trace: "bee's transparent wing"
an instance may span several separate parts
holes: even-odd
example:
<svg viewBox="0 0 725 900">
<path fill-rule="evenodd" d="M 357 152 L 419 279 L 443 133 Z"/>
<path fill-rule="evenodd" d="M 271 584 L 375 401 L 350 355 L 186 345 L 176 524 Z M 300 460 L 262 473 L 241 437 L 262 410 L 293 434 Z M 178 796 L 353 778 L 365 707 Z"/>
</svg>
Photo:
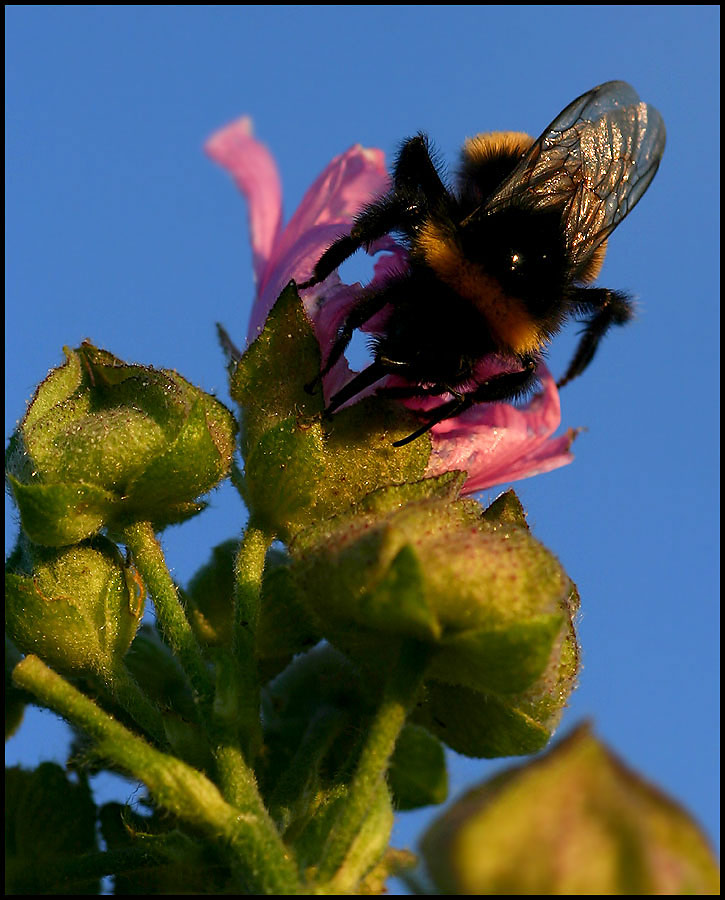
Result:
<svg viewBox="0 0 725 900">
<path fill-rule="evenodd" d="M 573 267 L 582 264 L 635 206 L 656 173 L 665 145 L 665 125 L 658 111 L 640 100 L 633 88 L 623 81 L 612 81 L 595 88 L 575 100 L 552 122 L 511 173 L 484 205 L 483 211 L 487 214 L 523 199 L 529 208 L 562 207 L 565 238 Z"/>
</svg>

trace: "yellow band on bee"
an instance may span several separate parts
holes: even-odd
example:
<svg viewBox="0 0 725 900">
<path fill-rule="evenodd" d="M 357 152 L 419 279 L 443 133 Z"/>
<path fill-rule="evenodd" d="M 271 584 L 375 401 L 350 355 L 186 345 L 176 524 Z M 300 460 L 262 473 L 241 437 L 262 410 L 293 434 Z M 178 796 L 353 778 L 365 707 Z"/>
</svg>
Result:
<svg viewBox="0 0 725 900">
<path fill-rule="evenodd" d="M 442 281 L 458 294 L 472 302 L 485 319 L 494 339 L 501 349 L 519 354 L 534 352 L 540 349 L 547 339 L 533 320 L 523 301 L 504 292 L 498 280 L 486 274 L 479 265 L 466 259 L 461 249 L 439 226 L 429 220 L 419 236 L 418 246 L 426 263 Z"/>
</svg>

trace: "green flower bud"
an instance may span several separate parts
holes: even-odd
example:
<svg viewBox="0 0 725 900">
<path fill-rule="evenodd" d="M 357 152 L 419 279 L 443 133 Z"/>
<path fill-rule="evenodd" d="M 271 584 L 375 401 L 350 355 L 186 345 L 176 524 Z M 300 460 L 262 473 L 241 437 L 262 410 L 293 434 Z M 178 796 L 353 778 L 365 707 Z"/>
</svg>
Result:
<svg viewBox="0 0 725 900">
<path fill-rule="evenodd" d="M 6 459 L 6 476 L 20 512 L 23 529 L 34 542 L 50 546 L 69 545 L 92 535 L 105 526 L 120 528 L 133 521 L 152 521 L 157 529 L 183 520 L 203 508 L 195 501 L 229 472 L 234 446 L 235 425 L 229 412 L 219 403 L 174 372 L 127 364 L 86 342 L 78 350 L 65 349 L 66 362 L 48 375 L 38 388 L 24 418 L 10 442 Z"/>
<path fill-rule="evenodd" d="M 539 751 L 545 746 L 559 722 L 569 696 L 574 689 L 579 668 L 579 650 L 573 620 L 579 607 L 579 595 L 571 582 L 569 592 L 561 602 L 564 625 L 551 646 L 548 662 L 542 672 L 527 689 L 519 693 L 498 694 L 492 691 L 480 691 L 461 686 L 442 683 L 432 679 L 427 682 L 424 696 L 413 717 L 454 750 L 467 756 L 491 758 L 515 755 L 525 755 Z"/>
<path fill-rule="evenodd" d="M 428 667 L 423 703 L 416 710 L 416 720 L 450 746 L 469 755 L 492 756 L 534 752 L 546 743 L 575 681 L 579 656 L 572 622 L 577 606 L 576 591 L 557 560 L 521 525 L 483 513 L 476 502 L 441 496 L 456 486 L 449 478 L 442 484 L 432 478 L 426 499 L 421 485 L 413 486 L 420 499 L 401 504 L 402 487 L 376 493 L 357 507 L 355 516 L 330 520 L 301 534 L 291 547 L 294 562 L 291 571 L 298 598 L 315 618 L 321 633 L 375 676 L 386 667 L 400 639 L 416 639 L 435 648 Z"/>
<path fill-rule="evenodd" d="M 578 729 L 546 755 L 526 765 L 503 772 L 461 798 L 427 831 L 422 843 L 423 857 L 439 894 L 581 895 L 690 895 L 719 893 L 718 867 L 712 851 L 698 826 L 677 804 L 630 770 L 584 727 Z"/>
<path fill-rule="evenodd" d="M 132 642 L 143 612 L 144 598 L 143 586 L 134 568 L 125 562 L 117 547 L 104 537 L 99 536 L 70 548 L 55 549 L 34 545 L 23 538 L 7 562 L 5 621 L 8 634 L 21 651 L 37 655 L 52 667 L 64 673 L 106 675 L 115 671 Z"/>
<path fill-rule="evenodd" d="M 367 494 L 384 485 L 415 481 L 423 476 L 430 452 L 429 440 L 421 440 L 397 449 L 392 442 L 409 434 L 417 421 L 394 404 L 370 398 L 337 413 L 330 422 L 319 419 L 324 405 L 319 391 L 311 396 L 303 387 L 319 374 L 320 360 L 317 339 L 293 285 L 283 290 L 262 331 L 232 371 L 229 390 L 242 409 L 241 447 L 245 463 L 243 490 L 245 500 L 257 523 L 287 542 L 301 529 L 333 514 L 344 511 Z"/>
<path fill-rule="evenodd" d="M 342 640 L 345 649 L 370 648 L 384 636 L 409 637 L 434 644 L 438 650 L 429 673 L 439 681 L 476 688 L 515 693 L 527 688 L 546 668 L 552 644 L 561 632 L 565 619 L 562 606 L 571 584 L 556 559 L 524 529 L 512 525 L 503 530 L 487 521 L 475 501 L 451 501 L 432 498 L 400 506 L 384 514 L 360 512 L 345 521 L 334 519 L 304 533 L 292 546 L 295 582 L 301 598 L 321 624 L 326 638 Z"/>
</svg>

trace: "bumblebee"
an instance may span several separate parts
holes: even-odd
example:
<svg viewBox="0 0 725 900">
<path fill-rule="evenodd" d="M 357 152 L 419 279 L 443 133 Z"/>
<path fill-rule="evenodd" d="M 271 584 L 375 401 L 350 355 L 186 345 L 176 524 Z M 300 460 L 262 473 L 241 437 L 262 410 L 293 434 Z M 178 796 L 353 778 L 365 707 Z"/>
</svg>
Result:
<svg viewBox="0 0 725 900">
<path fill-rule="evenodd" d="M 464 142 L 455 188 L 447 187 L 424 133 L 406 139 L 397 155 L 389 191 L 360 211 L 349 234 L 336 240 L 321 256 L 303 290 L 321 282 L 357 250 L 390 233 L 408 250 L 409 266 L 377 289 L 364 291 L 341 326 L 318 378 L 308 388 L 311 392 L 342 355 L 356 330 L 388 306 L 383 330 L 372 338 L 373 361 L 329 400 L 326 415 L 387 375 L 401 376 L 408 384 L 377 389 L 395 397 L 444 397 L 441 403 L 423 415 L 423 425 L 395 446 L 411 442 L 439 422 L 461 414 L 474 404 L 519 399 L 535 387 L 537 366 L 549 342 L 570 316 L 583 319 L 582 335 L 574 355 L 558 386 L 562 386 L 585 371 L 609 327 L 625 324 L 633 315 L 633 302 L 625 293 L 591 285 L 602 266 L 608 236 L 639 201 L 657 171 L 665 144 L 665 124 L 656 109 L 644 103 L 627 83 L 613 80 L 586 92 L 563 110 L 536 141 L 524 133 L 500 132 L 481 134 Z M 477 380 L 476 371 L 485 357 L 496 357 L 504 370 Z"/>
</svg>

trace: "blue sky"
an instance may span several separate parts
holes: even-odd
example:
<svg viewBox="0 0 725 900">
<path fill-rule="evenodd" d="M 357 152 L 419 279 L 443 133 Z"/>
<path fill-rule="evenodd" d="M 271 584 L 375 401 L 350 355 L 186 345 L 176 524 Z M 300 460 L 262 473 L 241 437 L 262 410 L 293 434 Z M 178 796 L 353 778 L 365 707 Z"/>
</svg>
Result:
<svg viewBox="0 0 725 900">
<path fill-rule="evenodd" d="M 563 425 L 583 427 L 572 466 L 515 485 L 534 533 L 558 556 L 581 591 L 583 663 L 580 684 L 561 725 L 562 734 L 585 717 L 622 757 L 692 811 L 715 842 L 719 841 L 719 7 L 708 6 L 14 6 L 6 7 L 6 439 L 37 384 L 62 358 L 61 348 L 88 338 L 127 360 L 176 369 L 192 381 L 226 399 L 225 374 L 213 327 L 218 320 L 242 343 L 253 292 L 245 207 L 228 178 L 203 155 L 202 143 L 213 130 L 247 112 L 279 163 L 288 216 L 328 159 L 358 142 L 393 153 L 402 137 L 427 130 L 443 158 L 453 164 L 463 138 L 484 130 L 524 130 L 536 135 L 576 96 L 604 80 L 624 79 L 663 114 L 669 138 L 661 168 L 645 198 L 611 238 L 600 284 L 630 292 L 638 299 L 637 321 L 608 338 L 587 374 L 562 391 Z M 233 490 L 225 486 L 198 520 L 163 537 L 175 576 L 184 583 L 205 560 L 210 547 L 239 531 L 246 516 Z M 48 714 L 33 711 L 6 749 L 9 762 L 63 759 L 65 735 Z M 502 765 L 451 757 L 451 788 L 455 796 Z M 395 832 L 398 845 L 412 845 L 432 811 L 402 815 Z M 549 358 L 555 374 L 564 369 L 576 337 L 562 334 Z M 98 790 L 126 800 L 134 788 L 107 782 Z M 14 515 L 6 510 L 6 550 L 14 541 Z"/>
</svg>

